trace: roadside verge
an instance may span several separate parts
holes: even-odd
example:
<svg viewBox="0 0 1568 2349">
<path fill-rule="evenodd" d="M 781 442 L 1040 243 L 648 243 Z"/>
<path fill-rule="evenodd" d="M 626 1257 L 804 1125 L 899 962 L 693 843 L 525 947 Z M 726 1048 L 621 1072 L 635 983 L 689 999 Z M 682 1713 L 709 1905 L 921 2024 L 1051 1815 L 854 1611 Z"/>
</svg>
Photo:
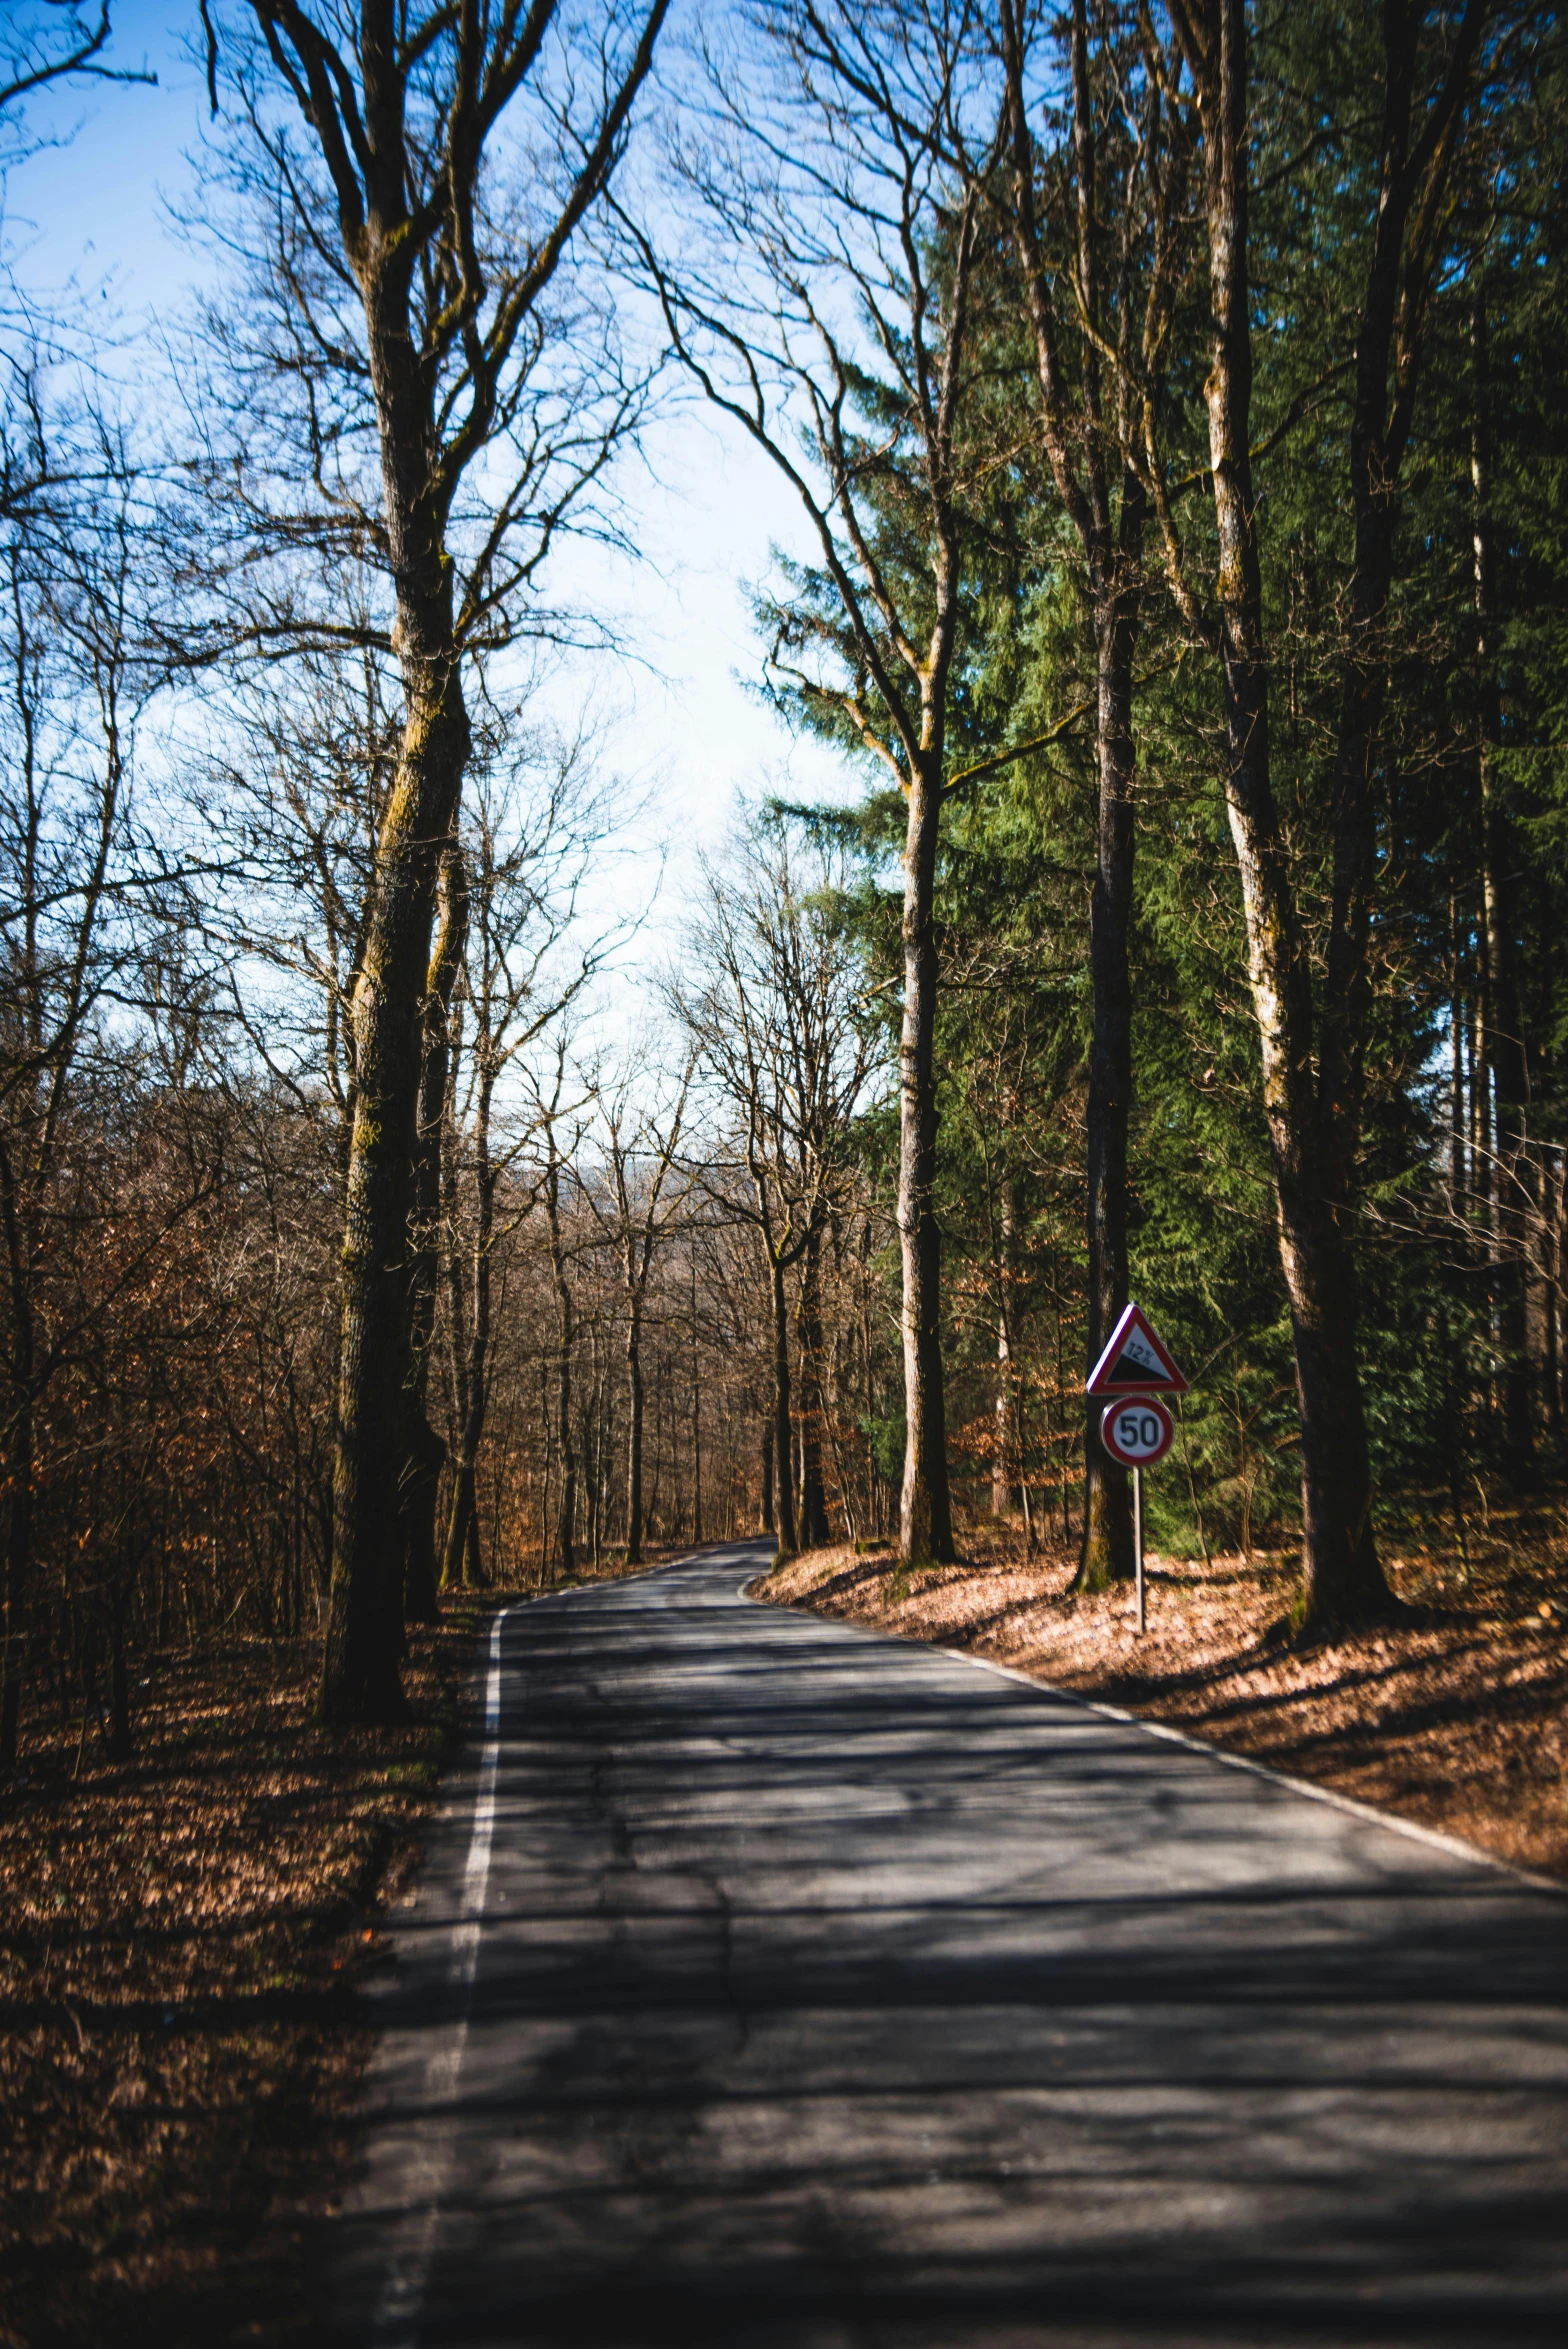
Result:
<svg viewBox="0 0 1568 2349">
<path fill-rule="evenodd" d="M 0 1826 L 6 1928 L 0 1940 L 0 2097 L 9 2118 L 0 2157 L 0 2342 L 94 2345 L 309 2341 L 319 2318 L 317 2242 L 352 2158 L 358 2087 L 371 2040 L 358 1991 L 378 1957 L 385 1915 L 414 1866 L 445 1763 L 467 1727 L 476 1634 L 494 1610 L 488 1592 L 450 1605 L 439 1628 L 413 1630 L 405 1675 L 410 1717 L 397 1729 L 330 1734 L 311 1723 L 318 1643 L 229 1638 L 154 1657 L 137 1696 L 131 1759 L 111 1762 L 96 1734 L 79 1740 L 76 1723 L 26 1722 L 21 1780 L 6 1792 Z"/>
</svg>

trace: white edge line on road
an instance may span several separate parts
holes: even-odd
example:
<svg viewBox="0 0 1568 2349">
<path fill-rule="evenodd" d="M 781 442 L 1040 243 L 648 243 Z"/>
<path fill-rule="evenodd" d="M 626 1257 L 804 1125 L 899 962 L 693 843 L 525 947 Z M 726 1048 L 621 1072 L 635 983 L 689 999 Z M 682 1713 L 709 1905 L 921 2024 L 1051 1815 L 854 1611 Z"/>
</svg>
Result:
<svg viewBox="0 0 1568 2349">
<path fill-rule="evenodd" d="M 500 1609 L 491 1626 L 481 1762 L 448 1975 L 451 2019 L 427 2060 L 420 2103 L 438 2116 L 422 2172 L 423 2200 L 405 2241 L 393 2252 L 371 2331 L 377 2349 L 417 2349 L 425 2296 L 436 2247 L 442 2203 L 450 2168 L 455 2123 L 449 2110 L 457 2091 L 465 2053 L 487 1893 L 496 1804 L 499 1748 L 502 1628 L 513 1608 Z"/>
<path fill-rule="evenodd" d="M 1565 1898 L 1568 1887 L 1556 1879 L 1515 1865 L 1457 1837 L 1421 1825 L 1211 1743 L 1177 1727 L 1131 1712 L 987 1658 L 843 1618 L 816 1616 L 841 1628 L 943 1656 L 1012 1681 L 1040 1695 L 1049 1696 L 1195 1753 L 1486 1870 L 1500 1873 L 1530 1888 Z M 779 1601 L 752 1600 L 752 1594 L 763 1576 L 753 1576 L 737 1591 L 740 1598 L 782 1609 Z M 792 1601 L 782 1603 L 799 1613 Z"/>
<path fill-rule="evenodd" d="M 419 2103 L 436 2116 L 426 2133 L 422 2170 L 423 2200 L 403 2242 L 393 2251 L 371 2328 L 375 2349 L 418 2349 L 424 2303 L 438 2238 L 442 2203 L 450 2173 L 455 2134 L 454 2103 L 464 2060 L 486 1904 L 495 1815 L 499 1751 L 502 1628 L 511 1615 L 543 1598 L 566 1597 L 601 1585 L 591 1582 L 536 1593 L 501 1608 L 491 1624 L 484 1718 L 484 1741 L 448 1976 L 451 2018 L 427 2060 Z M 701 1553 L 693 1553 L 612 1580 L 630 1580 L 694 1561 Z"/>
</svg>

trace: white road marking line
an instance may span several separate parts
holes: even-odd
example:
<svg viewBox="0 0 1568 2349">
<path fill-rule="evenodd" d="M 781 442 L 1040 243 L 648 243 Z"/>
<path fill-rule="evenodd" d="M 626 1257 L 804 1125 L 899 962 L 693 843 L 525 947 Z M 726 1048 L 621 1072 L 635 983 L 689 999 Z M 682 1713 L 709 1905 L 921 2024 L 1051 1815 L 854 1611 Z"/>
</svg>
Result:
<svg viewBox="0 0 1568 2349">
<path fill-rule="evenodd" d="M 943 1648 L 935 1652 L 1012 1680 L 1023 1686 L 1061 1698 L 1085 1710 L 1210 1759 L 1479 1868 L 1504 1875 L 1535 1890 L 1549 1892 L 1561 1898 L 1568 1888 L 1559 1880 L 1523 1868 L 1451 1834 L 1425 1826 L 1234 1751 L 1222 1748 L 1175 1726 L 1041 1680 L 1014 1668 L 959 1650 Z"/>
<path fill-rule="evenodd" d="M 486 1902 L 495 1813 L 499 1747 L 502 1627 L 513 1609 L 503 1609 L 492 1624 L 484 1726 L 485 1738 L 449 1972 L 449 1997 L 453 2015 L 427 2060 L 420 2104 L 439 2115 L 422 2169 L 424 2202 L 404 2241 L 393 2253 L 371 2330 L 376 2349 L 416 2349 L 455 2144 L 456 2116 L 452 2111 L 464 2060 Z"/>
<path fill-rule="evenodd" d="M 1035 1693 L 1060 1700 L 1232 1768 L 1456 1858 L 1563 1899 L 1568 1889 L 1560 1880 L 1520 1867 L 1460 1838 L 1424 1826 L 1210 1742 L 1168 1723 L 1133 1713 L 972 1652 L 937 1646 L 908 1633 L 891 1632 L 846 1618 L 817 1616 L 816 1620 L 875 1639 L 892 1640 L 901 1646 L 918 1648 L 1005 1678 Z M 796 1601 L 758 1600 L 752 1594 L 765 1576 L 751 1576 L 734 1594 L 742 1601 L 799 1614 Z"/>
</svg>

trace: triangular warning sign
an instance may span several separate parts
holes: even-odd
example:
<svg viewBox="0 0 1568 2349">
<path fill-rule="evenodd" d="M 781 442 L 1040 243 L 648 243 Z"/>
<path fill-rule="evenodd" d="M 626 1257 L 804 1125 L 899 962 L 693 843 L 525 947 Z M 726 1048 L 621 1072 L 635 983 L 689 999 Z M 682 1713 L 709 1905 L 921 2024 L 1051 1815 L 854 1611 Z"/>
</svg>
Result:
<svg viewBox="0 0 1568 2349">
<path fill-rule="evenodd" d="M 1188 1391 L 1188 1383 L 1140 1307 L 1131 1303 L 1124 1309 L 1087 1381 L 1086 1392 L 1091 1395 L 1112 1395 L 1128 1393 L 1182 1394 Z"/>
</svg>

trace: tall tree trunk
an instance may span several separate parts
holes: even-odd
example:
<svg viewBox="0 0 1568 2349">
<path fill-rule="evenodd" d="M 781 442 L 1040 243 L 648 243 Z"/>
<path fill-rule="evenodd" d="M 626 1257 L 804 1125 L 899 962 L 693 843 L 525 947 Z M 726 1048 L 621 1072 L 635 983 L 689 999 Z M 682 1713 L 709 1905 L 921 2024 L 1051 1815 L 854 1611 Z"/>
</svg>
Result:
<svg viewBox="0 0 1568 2349">
<path fill-rule="evenodd" d="M 354 1002 L 356 1099 L 346 1187 L 337 1439 L 333 1493 L 333 1549 L 320 1694 L 321 1717 L 329 1723 L 396 1720 L 404 1710 L 401 1687 L 403 1530 L 398 1517 L 400 1470 L 405 1453 L 409 1351 L 407 1272 L 422 1033 L 437 855 L 451 835 L 471 737 L 453 638 L 450 565 L 441 558 L 440 533 L 395 494 L 395 470 L 388 461 L 388 527 L 397 592 L 397 629 L 407 709 L 397 771 L 377 846 L 373 905 Z"/>
<path fill-rule="evenodd" d="M 441 1568 L 442 1588 L 467 1587 L 482 1581 L 478 1532 L 477 1489 L 477 1455 L 482 1442 L 487 1400 L 486 1366 L 471 1361 L 468 1390 L 468 1408 L 458 1433 L 458 1446 L 453 1462 L 452 1491 Z M 478 1340 L 470 1352 L 478 1352 Z"/>
<path fill-rule="evenodd" d="M 483 1441 L 488 1409 L 491 1324 L 491 1274 L 496 1176 L 489 1154 L 489 1137 L 496 1072 L 489 1059 L 494 1047 L 481 1029 L 475 1045 L 485 1057 L 476 1104 L 474 1133 L 476 1216 L 472 1263 L 472 1325 L 467 1335 L 465 1375 L 462 1382 L 465 1404 L 459 1429 L 451 1509 L 442 1568 L 443 1585 L 479 1583 L 482 1579 L 477 1510 L 477 1458 Z"/>
<path fill-rule="evenodd" d="M 901 1500 L 899 1555 L 904 1566 L 951 1562 L 954 1556 L 945 1438 L 944 1388 L 940 1338 L 940 1238 L 934 1196 L 937 1120 L 934 1055 L 938 962 L 934 907 L 942 764 L 939 752 L 916 763 L 910 778 L 903 909 L 904 997 L 900 1053 L 900 1150 L 896 1218 L 900 1236 L 906 1443 Z"/>
<path fill-rule="evenodd" d="M 550 1498 L 553 1463 L 553 1450 L 551 1441 L 549 1376 L 547 1363 L 540 1361 L 540 1411 L 543 1454 L 540 1513 L 540 1555 L 539 1576 L 540 1586 L 544 1585 L 549 1569 L 552 1535 L 550 1512 Z"/>
<path fill-rule="evenodd" d="M 571 1312 L 569 1305 L 561 1311 L 562 1338 L 558 1385 L 558 1447 L 560 1459 L 560 1486 L 556 1530 L 556 1562 L 559 1573 L 572 1573 L 575 1569 L 575 1517 L 577 1490 L 577 1464 L 572 1417 L 573 1404 L 570 1341 Z"/>
<path fill-rule="evenodd" d="M 704 1538 L 702 1504 L 701 1399 L 699 1366 L 695 1251 L 690 1255 L 690 1306 L 692 1349 L 691 1417 L 693 1452 L 693 1542 L 700 1547 Z"/>
<path fill-rule="evenodd" d="M 406 1451 L 400 1497 L 404 1534 L 404 1607 L 407 1620 L 430 1623 L 439 1619 L 434 1517 L 446 1448 L 428 1416 L 428 1363 L 439 1273 L 443 1134 L 450 1112 L 450 1024 L 453 993 L 464 955 L 467 917 L 467 887 L 461 849 L 452 841 L 443 855 L 438 878 L 436 936 L 429 969 L 423 1016 L 423 1047 L 414 1177 L 415 1196 L 410 1276 L 410 1351 Z"/>
<path fill-rule="evenodd" d="M 641 1353 L 641 1300 L 636 1298 L 629 1305 L 626 1344 L 629 1390 L 626 1564 L 631 1565 L 642 1563 L 644 1527 L 643 1490 L 643 1429 L 645 1398 Z"/>
<path fill-rule="evenodd" d="M 1502 730 L 1493 593 L 1493 548 L 1489 505 L 1491 468 L 1489 367 L 1484 282 L 1478 277 L 1472 301 L 1473 410 L 1471 447 L 1474 595 L 1480 699 L 1478 739 L 1484 924 L 1490 1001 L 1488 1042 L 1495 1114 L 1492 1257 L 1501 1389 L 1504 1462 L 1514 1488 L 1528 1491 L 1536 1481 L 1532 1370 L 1528 1342 L 1527 1249 L 1531 1210 L 1527 1118 L 1529 1083 L 1516 964 L 1515 875 L 1518 855 L 1497 772 L 1496 752 Z"/>
<path fill-rule="evenodd" d="M 993 1442 L 991 1496 L 992 1517 L 1006 1518 L 1011 1506 L 1012 1481 L 1010 1471 L 1015 1424 L 1010 1287 L 1012 1271 L 1015 1218 L 1012 1185 L 1004 1182 L 999 1208 L 994 1253 L 994 1270 L 997 1287 L 997 1386 L 993 1412 Z"/>
<path fill-rule="evenodd" d="M 328 1723 L 390 1719 L 401 1713 L 403 1543 L 398 1500 L 406 1438 L 409 1343 L 407 1260 L 425 992 L 436 860 L 452 836 L 470 745 L 453 600 L 459 565 L 445 543 L 453 498 L 515 415 L 518 343 L 531 347 L 549 284 L 576 228 L 613 173 L 666 10 L 654 0 L 623 74 L 605 84 L 603 105 L 542 241 L 508 255 L 492 240 L 481 266 L 473 238 L 486 141 L 545 53 L 553 8 L 463 9 L 429 18 L 422 39 L 387 5 L 327 11 L 253 0 L 267 116 L 284 88 L 293 94 L 331 189 L 288 175 L 285 217 L 358 292 L 365 326 L 364 355 L 329 359 L 375 412 L 382 490 L 378 554 L 390 579 L 405 712 L 398 763 L 374 851 L 366 942 L 353 997 L 356 1094 L 346 1183 L 331 1572 L 319 1702 Z M 504 634 L 505 521 L 516 517 L 504 486 L 494 534 L 467 592 Z M 433 126 L 433 141 L 412 129 L 414 116 Z"/>
<path fill-rule="evenodd" d="M 1132 728 L 1133 654 L 1138 625 L 1138 601 L 1133 580 L 1142 525 L 1142 500 L 1130 480 L 1123 486 L 1123 560 L 1091 561 L 1091 575 L 1100 574 L 1096 595 L 1098 819 L 1097 859 L 1090 914 L 1090 959 L 1093 1003 L 1087 1110 L 1088 1360 L 1096 1361 L 1129 1295 L 1126 1183 L 1132 1073 L 1130 933 L 1133 906 L 1135 749 Z M 1106 1453 L 1098 1437 L 1101 1407 L 1090 1401 L 1085 1430 L 1085 1494 L 1080 1561 L 1073 1588 L 1094 1592 L 1134 1576 L 1130 1473 Z"/>
<path fill-rule="evenodd" d="M 1129 1296 L 1126 1184 L 1132 1073 L 1129 943 L 1133 908 L 1135 749 L 1132 722 L 1134 656 L 1141 623 L 1140 569 L 1149 498 L 1127 449 L 1134 406 L 1120 389 L 1115 430 L 1108 428 L 1102 393 L 1102 356 L 1114 339 L 1105 314 L 1097 188 L 1099 158 L 1086 0 L 1073 0 L 1070 22 L 1072 252 L 1069 267 L 1075 299 L 1095 331 L 1082 337 L 1080 384 L 1070 391 L 1063 368 L 1055 287 L 1063 272 L 1047 266 L 1035 202 L 1036 156 L 1026 113 L 1027 12 L 1015 0 L 1003 0 L 1001 18 L 1012 192 L 1012 238 L 1021 269 L 1039 386 L 1041 435 L 1057 491 L 1082 547 L 1096 668 L 1097 856 L 1090 912 L 1092 1015 L 1087 1116 L 1088 1361 L 1093 1364 Z M 1084 1421 L 1085 1502 L 1076 1590 L 1101 1590 L 1134 1574 L 1129 1472 L 1106 1453 L 1099 1440 L 1100 1408 L 1090 1403 Z M 1156 178 L 1142 190 L 1142 202 L 1179 218 L 1186 209 L 1186 161 L 1161 161 L 1151 146 L 1143 167 Z M 1142 334 L 1146 352 L 1165 354 L 1174 276 L 1164 265 L 1149 280 Z M 1161 355 L 1156 379 L 1139 382 L 1138 399 L 1157 405 L 1166 362 Z M 1113 500 L 1110 457 L 1121 441 L 1119 505 Z"/>
<path fill-rule="evenodd" d="M 1249 318 L 1247 48 L 1244 0 L 1217 0 L 1218 29 L 1204 123 L 1213 339 L 1207 393 L 1213 495 L 1219 543 L 1220 622 L 1228 748 L 1227 803 L 1241 883 L 1249 950 L 1249 975 L 1259 1033 L 1282 1262 L 1292 1319 L 1302 1434 L 1304 1613 L 1319 1623 L 1365 1618 L 1389 1600 L 1372 1537 L 1370 1468 L 1357 1358 L 1353 1260 L 1320 1151 L 1314 1087 L 1312 984 L 1270 772 L 1268 680 L 1249 438 L 1252 373 Z"/>
<path fill-rule="evenodd" d="M 588 1518 L 588 1538 L 592 1570 L 597 1576 L 601 1558 L 601 1513 L 603 1482 L 603 1432 L 601 1414 L 605 1383 L 600 1359 L 598 1319 L 594 1316 L 589 1323 L 591 1379 L 584 1424 L 585 1446 L 585 1495 Z"/>
<path fill-rule="evenodd" d="M 824 1394 L 821 1370 L 823 1343 L 820 1302 L 820 1242 L 814 1230 L 803 1253 L 799 1308 L 801 1389 L 801 1542 L 806 1549 L 825 1546 L 829 1535 L 822 1452 Z"/>
<path fill-rule="evenodd" d="M 771 1535 L 775 1530 L 774 1486 L 774 1427 L 770 1421 L 764 1424 L 761 1434 L 761 1515 L 760 1530 Z"/>
<path fill-rule="evenodd" d="M 1228 814 L 1241 880 L 1285 1280 L 1292 1318 L 1302 1434 L 1304 1625 L 1323 1631 L 1374 1621 L 1394 1605 L 1374 1545 L 1369 1451 L 1360 1377 L 1353 1216 L 1370 986 L 1366 955 L 1376 854 L 1372 763 L 1387 679 L 1387 618 L 1400 468 L 1412 418 L 1432 235 L 1485 6 L 1471 0 L 1413 147 L 1409 138 L 1423 11 L 1387 9 L 1383 17 L 1385 73 L 1379 197 L 1355 351 L 1357 381 L 1349 452 L 1356 555 L 1335 768 L 1332 905 L 1321 1013 L 1315 1020 L 1312 971 L 1271 776 L 1267 660 L 1249 435 L 1252 380 L 1248 238 L 1250 141 L 1246 0 L 1208 0 L 1200 29 L 1182 13 L 1175 20 L 1195 81 L 1202 118 L 1212 334 L 1206 397 L 1218 556 L 1218 640 L 1225 685 Z M 1167 516 L 1161 515 L 1179 603 L 1193 616 Z"/>
<path fill-rule="evenodd" d="M 560 1459 L 561 1487 L 557 1521 L 556 1547 L 559 1572 L 570 1573 L 575 1569 L 574 1551 L 577 1468 L 573 1423 L 572 1358 L 575 1331 L 573 1304 L 559 1219 L 559 1170 L 552 1132 L 545 1191 L 553 1273 L 557 1299 L 558 1373 L 558 1444 Z"/>
<path fill-rule="evenodd" d="M 773 1333 L 774 1406 L 773 1462 L 779 1557 L 792 1558 L 797 1548 L 793 1485 L 791 1473 L 791 1385 L 788 1339 L 788 1310 L 784 1271 L 775 1254 L 770 1260 Z"/>
<path fill-rule="evenodd" d="M 1477 941 L 1476 980 L 1466 1039 L 1469 1118 L 1470 1185 L 1469 1190 L 1472 1220 L 1489 1229 L 1492 1213 L 1492 1189 L 1493 1139 L 1491 1123 L 1490 1031 L 1490 996 L 1483 906 Z"/>
</svg>

